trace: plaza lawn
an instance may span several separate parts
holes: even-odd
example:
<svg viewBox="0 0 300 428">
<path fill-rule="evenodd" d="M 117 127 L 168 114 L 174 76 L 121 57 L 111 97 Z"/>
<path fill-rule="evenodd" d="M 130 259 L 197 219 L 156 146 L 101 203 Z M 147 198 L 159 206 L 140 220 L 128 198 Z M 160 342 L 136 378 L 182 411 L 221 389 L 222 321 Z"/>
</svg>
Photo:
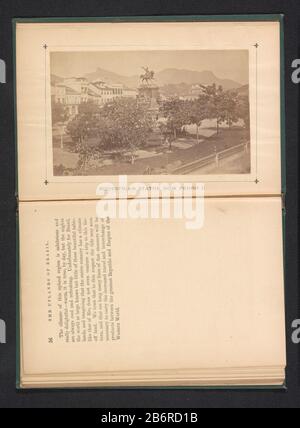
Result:
<svg viewBox="0 0 300 428">
<path fill-rule="evenodd" d="M 210 138 L 204 139 L 199 143 L 187 149 L 181 149 L 173 146 L 171 152 L 164 153 L 156 156 L 140 159 L 138 159 L 132 164 L 127 161 L 115 162 L 113 164 L 100 167 L 92 167 L 85 171 L 83 175 L 118 175 L 122 174 L 129 175 L 142 175 L 146 173 L 157 174 L 167 174 L 171 172 L 172 168 L 194 161 L 213 153 L 216 147 L 218 152 L 242 143 L 249 139 L 248 133 L 245 129 L 239 128 L 232 128 L 230 129 L 221 129 L 219 135 L 216 134 Z M 249 156 L 249 165 L 245 168 L 245 172 L 248 172 L 250 164 L 250 153 Z"/>
<path fill-rule="evenodd" d="M 235 128 L 227 129 L 221 129 L 218 135 L 215 133 L 209 138 L 202 137 L 198 143 L 192 136 L 177 139 L 173 144 L 170 151 L 167 146 L 146 147 L 142 150 L 137 151 L 138 157 L 132 165 L 128 159 L 107 161 L 105 166 L 101 161 L 93 160 L 89 165 L 85 170 L 80 172 L 81 175 L 132 175 L 155 174 L 171 174 L 173 170 L 183 165 L 214 153 L 215 149 L 219 152 L 249 140 L 249 133 L 244 128 Z M 53 151 L 54 165 L 58 166 L 62 165 L 66 169 L 68 169 L 70 175 L 77 175 L 80 173 L 75 169 L 80 156 L 72 150 L 69 141 L 62 150 L 57 143 Z M 242 172 L 247 173 L 250 167 L 250 152 L 246 160 L 244 159 L 243 164 L 245 167 Z M 241 173 L 241 166 L 237 160 L 236 171 L 234 164 L 231 166 L 232 173 Z M 215 173 L 207 171 L 207 173 Z"/>
</svg>

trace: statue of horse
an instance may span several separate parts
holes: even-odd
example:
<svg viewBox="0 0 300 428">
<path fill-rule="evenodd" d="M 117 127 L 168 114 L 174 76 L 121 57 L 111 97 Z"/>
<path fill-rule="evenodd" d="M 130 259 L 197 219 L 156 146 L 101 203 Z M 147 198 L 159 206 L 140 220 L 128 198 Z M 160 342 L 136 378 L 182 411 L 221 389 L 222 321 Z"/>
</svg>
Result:
<svg viewBox="0 0 300 428">
<path fill-rule="evenodd" d="M 154 71 L 150 71 L 148 67 L 142 67 L 145 72 L 145 73 L 140 75 L 140 78 L 143 84 L 145 81 L 148 85 L 150 81 L 154 80 Z"/>
</svg>

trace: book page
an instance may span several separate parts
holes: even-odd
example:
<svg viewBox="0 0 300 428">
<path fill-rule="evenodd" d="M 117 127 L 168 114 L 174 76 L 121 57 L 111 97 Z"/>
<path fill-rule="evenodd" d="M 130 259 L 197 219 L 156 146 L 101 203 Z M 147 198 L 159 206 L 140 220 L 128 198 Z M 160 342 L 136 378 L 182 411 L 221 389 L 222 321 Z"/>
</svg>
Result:
<svg viewBox="0 0 300 428">
<path fill-rule="evenodd" d="M 189 183 L 194 189 L 199 182 L 206 185 L 206 195 L 281 195 L 280 61 L 280 22 L 186 22 L 26 23 L 21 21 L 16 24 L 16 61 L 19 200 L 93 199 L 97 197 L 96 188 L 99 183 L 113 183 L 116 188 L 126 190 L 131 183 L 138 183 L 140 187 L 152 187 L 156 183 Z M 126 185 L 119 180 L 120 175 L 127 177 Z"/>
<path fill-rule="evenodd" d="M 120 201 L 116 209 L 121 209 L 119 204 L 127 203 L 132 216 L 123 219 L 98 215 L 108 209 L 111 214 L 115 206 L 104 207 L 93 201 L 25 202 L 20 204 L 20 271 L 22 366 L 22 375 L 68 374 L 152 371 L 258 367 L 285 367 L 285 338 L 281 201 L 277 198 L 211 198 L 199 200 L 182 200 L 184 214 L 195 212 L 195 219 L 190 215 L 174 216 L 176 200 L 170 203 L 170 218 L 133 218 L 133 213 L 141 212 L 135 201 Z M 196 218 L 196 212 L 201 212 L 202 219 Z"/>
</svg>

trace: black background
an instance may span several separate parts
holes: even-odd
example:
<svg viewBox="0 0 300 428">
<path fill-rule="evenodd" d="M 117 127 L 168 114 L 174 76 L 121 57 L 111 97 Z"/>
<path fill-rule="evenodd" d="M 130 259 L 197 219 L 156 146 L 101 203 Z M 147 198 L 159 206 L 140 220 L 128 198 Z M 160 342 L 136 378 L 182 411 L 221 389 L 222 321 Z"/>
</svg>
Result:
<svg viewBox="0 0 300 428">
<path fill-rule="evenodd" d="M 299 368 L 300 346 L 291 343 L 291 324 L 294 319 L 300 318 L 298 268 L 298 163 L 299 115 L 299 87 L 291 82 L 291 64 L 294 59 L 299 58 L 300 4 L 299 0 L 261 0 L 257 1 L 239 0 L 212 0 L 208 1 L 196 0 L 134 0 L 130 1 L 104 0 L 59 1 L 47 0 L 16 0 L 6 1 L 0 0 L 0 56 L 7 64 L 7 83 L 0 85 L 0 254 L 0 318 L 7 322 L 7 344 L 0 346 L 0 407 L 124 407 L 192 407 L 196 408 L 223 407 L 300 407 L 300 381 Z M 287 391 L 218 391 L 184 390 L 114 390 L 64 391 L 17 391 L 15 387 L 16 298 L 15 293 L 16 271 L 15 256 L 16 252 L 15 239 L 15 172 L 13 94 L 12 29 L 11 19 L 15 17 L 83 17 L 150 15 L 227 14 L 259 14 L 262 13 L 285 13 L 286 128 L 287 142 L 286 150 L 287 162 L 287 177 L 286 284 L 287 334 L 288 351 Z"/>
</svg>

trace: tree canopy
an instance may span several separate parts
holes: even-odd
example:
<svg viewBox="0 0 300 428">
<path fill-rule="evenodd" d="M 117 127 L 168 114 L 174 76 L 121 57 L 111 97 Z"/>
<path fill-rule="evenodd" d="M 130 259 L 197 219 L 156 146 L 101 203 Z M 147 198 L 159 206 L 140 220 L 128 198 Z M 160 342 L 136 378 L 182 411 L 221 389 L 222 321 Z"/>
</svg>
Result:
<svg viewBox="0 0 300 428">
<path fill-rule="evenodd" d="M 124 98 L 120 98 L 106 104 L 101 110 L 99 115 L 101 126 L 99 126 L 99 149 L 110 150 L 123 150 L 134 151 L 139 147 L 145 145 L 148 136 L 152 129 L 152 120 L 145 107 L 141 104 L 137 103 L 135 99 Z"/>
<path fill-rule="evenodd" d="M 101 157 L 106 153 L 120 153 L 118 154 L 131 153 L 134 157 L 134 152 L 140 147 L 146 147 L 149 134 L 153 131 L 154 123 L 147 104 L 131 98 L 117 98 L 100 107 L 91 101 L 83 103 L 78 106 L 78 114 L 67 124 L 67 131 L 76 145 L 76 149 L 80 156 L 80 164 L 84 168 L 89 159 Z M 195 124 L 197 128 L 197 139 L 200 126 L 205 119 L 211 119 L 216 120 L 217 133 L 221 124 L 225 123 L 230 127 L 240 119 L 244 120 L 245 126 L 249 129 L 249 101 L 247 96 L 241 96 L 235 91 L 225 91 L 221 86 L 213 85 L 200 86 L 201 91 L 197 98 L 187 100 L 176 97 L 167 99 L 160 102 L 159 111 L 162 120 L 159 125 L 161 133 L 171 145 L 186 124 Z M 62 108 L 55 105 L 55 119 L 63 117 L 64 112 Z"/>
<path fill-rule="evenodd" d="M 176 139 L 178 131 L 180 131 L 182 127 L 190 122 L 189 115 L 189 106 L 190 108 L 189 102 L 176 98 L 164 101 L 160 107 L 160 111 L 162 115 L 167 121 L 161 125 L 162 132 L 167 135 L 172 139 Z"/>
<path fill-rule="evenodd" d="M 55 124 L 59 122 L 64 122 L 66 121 L 68 116 L 64 105 L 62 103 L 58 102 L 53 102 L 52 105 L 52 123 Z"/>
<path fill-rule="evenodd" d="M 143 146 L 146 142 L 148 136 L 152 129 L 152 120 L 143 106 L 139 105 L 134 99 L 126 98 L 119 98 L 105 104 L 101 109 L 92 102 L 82 103 L 79 107 L 78 115 L 68 124 L 67 131 L 76 143 L 76 149 L 80 156 L 80 167 L 84 168 L 88 161 L 92 158 L 99 158 L 105 151 L 122 153 L 127 152 L 133 154 L 137 148 Z"/>
</svg>

